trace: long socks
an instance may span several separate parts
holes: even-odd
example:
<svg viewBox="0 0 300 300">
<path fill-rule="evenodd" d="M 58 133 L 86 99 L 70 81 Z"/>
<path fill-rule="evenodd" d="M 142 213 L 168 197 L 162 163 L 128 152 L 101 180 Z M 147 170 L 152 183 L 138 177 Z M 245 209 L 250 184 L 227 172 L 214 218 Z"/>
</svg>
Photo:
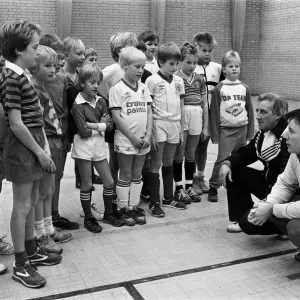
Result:
<svg viewBox="0 0 300 300">
<path fill-rule="evenodd" d="M 118 199 L 118 205 L 120 208 L 127 207 L 128 207 L 129 195 L 130 182 L 123 181 L 119 179 L 117 182 L 116 190 Z"/>
<path fill-rule="evenodd" d="M 193 161 L 189 161 L 185 160 L 185 187 L 187 191 L 189 187 L 192 187 L 193 179 L 193 173 L 195 166 L 195 162 Z"/>
<path fill-rule="evenodd" d="M 85 215 L 85 219 L 87 219 L 93 217 L 91 210 L 91 201 L 92 191 L 82 191 L 81 189 L 80 194 L 80 199 L 83 210 Z"/>
<path fill-rule="evenodd" d="M 175 190 L 178 191 L 181 189 L 183 189 L 182 176 L 182 169 L 183 161 L 175 161 L 174 159 L 173 164 L 173 175 L 175 183 Z"/>
<path fill-rule="evenodd" d="M 108 215 L 112 213 L 113 211 L 112 207 L 113 195 L 113 188 L 107 188 L 103 187 L 103 198 L 105 211 L 105 215 Z"/>
<path fill-rule="evenodd" d="M 173 196 L 173 166 L 162 166 L 162 174 L 164 189 L 164 198 L 167 200 L 171 199 Z"/>
<path fill-rule="evenodd" d="M 149 171 L 148 175 L 148 179 L 149 179 L 148 183 L 150 198 L 150 202 L 151 204 L 160 203 L 160 185 L 159 174 L 157 173 L 150 173 Z"/>
<path fill-rule="evenodd" d="M 139 204 L 141 191 L 143 183 L 142 182 L 141 177 L 140 179 L 136 179 L 131 181 L 130 186 L 130 192 L 129 205 L 129 209 L 131 209 L 135 206 L 138 206 Z"/>
</svg>

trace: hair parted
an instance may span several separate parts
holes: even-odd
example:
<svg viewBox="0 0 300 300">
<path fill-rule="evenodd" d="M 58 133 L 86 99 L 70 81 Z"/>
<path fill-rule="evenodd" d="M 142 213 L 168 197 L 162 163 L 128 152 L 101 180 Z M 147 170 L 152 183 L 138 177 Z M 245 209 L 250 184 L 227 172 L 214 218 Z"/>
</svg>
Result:
<svg viewBox="0 0 300 300">
<path fill-rule="evenodd" d="M 241 60 L 238 52 L 233 50 L 230 50 L 226 52 L 222 59 L 222 67 L 225 68 L 227 64 L 229 64 L 232 59 L 235 59 L 239 61 L 240 64 L 241 62 Z"/>
<path fill-rule="evenodd" d="M 273 108 L 272 110 L 274 115 L 282 117 L 288 112 L 288 103 L 287 101 L 277 94 L 273 93 L 264 93 L 260 95 L 259 95 L 257 99 L 258 102 L 265 101 L 265 100 L 273 103 Z"/>
<path fill-rule="evenodd" d="M 134 47 L 126 47 L 122 49 L 119 55 L 119 63 L 121 67 L 122 69 L 126 63 L 127 66 L 128 65 L 136 61 L 141 59 L 146 61 L 146 57 L 144 53 L 136 48 Z"/>
<path fill-rule="evenodd" d="M 120 32 L 111 36 L 110 41 L 110 48 L 112 57 L 117 63 L 119 59 L 119 54 L 122 48 L 124 48 L 129 46 L 133 46 L 133 47 L 137 46 L 138 42 L 137 38 L 135 34 L 131 32 Z"/>
<path fill-rule="evenodd" d="M 195 43 L 191 42 L 184 42 L 180 49 L 182 57 L 182 61 L 184 60 L 186 56 L 191 55 L 197 55 L 198 53 L 197 47 Z"/>
<path fill-rule="evenodd" d="M 163 63 L 167 62 L 169 60 L 173 60 L 180 61 L 182 57 L 180 49 L 175 43 L 171 42 L 170 43 L 166 43 L 161 45 L 158 49 L 157 58 L 158 64 L 161 68 L 160 62 Z"/>
<path fill-rule="evenodd" d="M 155 31 L 153 30 L 146 30 L 140 34 L 138 38 L 139 41 L 143 41 L 145 43 L 149 41 L 152 42 L 156 40 L 157 40 L 158 43 L 159 41 L 159 37 Z"/>
<path fill-rule="evenodd" d="M 216 45 L 217 43 L 217 42 L 211 33 L 207 32 L 200 32 L 193 36 L 193 42 L 196 43 L 201 47 L 201 44 Z"/>
<path fill-rule="evenodd" d="M 16 51 L 24 51 L 27 47 L 31 41 L 33 35 L 36 33 L 39 35 L 41 34 L 41 28 L 39 25 L 32 22 L 20 20 L 14 21 L 8 21 L 3 24 L 0 29 L 0 46 L 3 57 L 9 61 L 13 62 L 18 58 Z"/>
<path fill-rule="evenodd" d="M 39 44 L 45 46 L 52 48 L 54 51 L 59 52 L 65 52 L 65 49 L 64 44 L 59 37 L 53 34 L 45 34 L 41 36 Z"/>
<path fill-rule="evenodd" d="M 47 61 L 51 63 L 56 63 L 57 61 L 57 55 L 55 51 L 51 48 L 46 46 L 40 45 L 39 45 L 36 52 L 35 65 L 33 66 L 28 68 L 31 74 L 34 74 L 37 69 L 38 69 L 40 64 L 45 61 Z"/>
<path fill-rule="evenodd" d="M 96 76 L 99 76 L 100 78 L 100 82 L 102 82 L 103 78 L 103 74 L 101 70 L 98 66 L 94 66 L 91 64 L 85 64 L 79 71 L 78 78 L 78 82 L 80 85 L 85 83 L 88 80 Z"/>
<path fill-rule="evenodd" d="M 84 44 L 81 39 L 73 38 L 69 36 L 70 37 L 66 37 L 63 41 L 64 47 L 65 47 L 65 51 L 68 53 L 70 53 L 73 48 L 77 46 L 85 48 Z"/>
</svg>

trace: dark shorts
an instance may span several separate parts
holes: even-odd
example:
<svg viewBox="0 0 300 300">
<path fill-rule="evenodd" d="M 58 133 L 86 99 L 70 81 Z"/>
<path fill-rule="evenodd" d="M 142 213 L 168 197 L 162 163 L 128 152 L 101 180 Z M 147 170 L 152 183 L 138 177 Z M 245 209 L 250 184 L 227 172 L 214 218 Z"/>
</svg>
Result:
<svg viewBox="0 0 300 300">
<path fill-rule="evenodd" d="M 58 167 L 59 161 L 61 157 L 62 143 L 61 138 L 58 136 L 47 136 L 47 139 L 49 144 L 51 155 L 51 157 L 54 163 L 56 168 Z"/>
<path fill-rule="evenodd" d="M 113 145 L 114 141 L 114 136 L 116 128 L 115 122 L 114 124 L 113 122 L 113 127 L 112 131 L 108 132 L 105 132 L 105 142 L 108 143 L 112 143 Z"/>
<path fill-rule="evenodd" d="M 4 143 L 4 150 L 3 155 L 5 174 L 7 180 L 13 182 L 31 182 L 42 179 L 45 174 L 40 163 L 39 162 L 37 156 L 22 143 L 14 134 L 10 129 L 8 135 Z M 45 139 L 43 134 L 42 127 L 37 128 L 28 128 L 32 136 L 39 146 L 44 150 L 45 143 Z"/>
</svg>

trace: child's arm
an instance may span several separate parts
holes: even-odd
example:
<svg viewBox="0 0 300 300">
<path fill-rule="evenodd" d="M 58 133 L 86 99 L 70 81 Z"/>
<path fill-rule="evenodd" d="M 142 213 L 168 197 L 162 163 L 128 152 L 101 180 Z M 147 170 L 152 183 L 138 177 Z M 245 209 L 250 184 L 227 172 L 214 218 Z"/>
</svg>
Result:
<svg viewBox="0 0 300 300">
<path fill-rule="evenodd" d="M 21 118 L 21 111 L 17 109 L 9 109 L 8 112 L 8 116 L 11 130 L 22 143 L 36 155 L 43 169 L 44 169 L 49 172 L 54 172 L 55 170 L 55 166 L 52 160 L 46 153 L 37 143 L 32 136 L 30 132 L 26 126 L 24 124 Z"/>
<path fill-rule="evenodd" d="M 184 97 L 180 97 L 180 101 L 181 115 L 181 119 L 180 121 L 181 125 L 181 129 L 180 136 L 179 145 L 182 145 L 184 142 L 184 122 L 185 118 L 184 107 Z"/>
<path fill-rule="evenodd" d="M 145 137 L 142 138 L 143 142 L 144 140 L 143 148 L 148 148 L 150 146 L 151 142 L 152 129 L 153 125 L 153 119 L 151 103 L 152 102 L 148 103 L 147 104 L 147 129 Z"/>
<path fill-rule="evenodd" d="M 206 93 L 203 97 L 203 127 L 201 135 L 201 141 L 203 141 L 207 139 L 210 135 L 209 117 L 208 103 L 206 99 Z"/>
<path fill-rule="evenodd" d="M 246 87 L 246 102 L 245 107 L 247 111 L 248 115 L 248 119 L 247 132 L 246 138 L 248 141 L 252 139 L 254 135 L 254 129 L 255 125 L 254 116 L 254 112 L 252 103 L 251 98 L 251 93 L 247 85 Z"/>
<path fill-rule="evenodd" d="M 211 137 L 212 143 L 217 144 L 219 143 L 220 135 L 219 137 L 220 131 L 220 101 L 221 103 L 220 90 L 219 85 L 217 85 L 213 92 L 211 101 L 210 112 L 210 123 Z"/>
<path fill-rule="evenodd" d="M 117 109 L 113 109 L 115 110 L 112 110 L 112 115 L 114 123 L 116 124 L 118 129 L 130 140 L 133 145 L 133 147 L 138 149 L 142 147 L 144 143 L 143 139 L 140 138 L 131 132 L 126 123 L 121 117 L 121 110 Z"/>
</svg>

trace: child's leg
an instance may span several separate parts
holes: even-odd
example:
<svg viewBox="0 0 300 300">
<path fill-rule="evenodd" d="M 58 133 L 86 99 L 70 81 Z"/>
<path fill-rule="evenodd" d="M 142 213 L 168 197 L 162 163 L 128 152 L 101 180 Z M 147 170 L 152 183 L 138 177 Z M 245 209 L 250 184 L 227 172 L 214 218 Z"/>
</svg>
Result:
<svg viewBox="0 0 300 300">
<path fill-rule="evenodd" d="M 149 178 L 148 178 L 150 163 L 150 159 L 148 155 L 147 154 L 145 160 L 144 165 L 142 171 L 142 179 L 143 183 L 141 192 L 141 196 L 148 200 L 149 197 L 149 189 L 148 184 Z"/>
<path fill-rule="evenodd" d="M 113 193 L 116 194 L 116 187 L 118 179 L 119 164 L 118 159 L 117 153 L 114 150 L 114 144 L 112 143 L 108 143 L 109 151 L 109 165 L 114 183 Z"/>
<path fill-rule="evenodd" d="M 181 189 L 183 189 L 182 176 L 182 170 L 183 160 L 185 152 L 188 134 L 188 130 L 184 131 L 184 142 L 182 145 L 178 145 L 174 156 L 173 167 L 173 173 L 175 184 L 175 190 L 178 191 Z"/>
</svg>

